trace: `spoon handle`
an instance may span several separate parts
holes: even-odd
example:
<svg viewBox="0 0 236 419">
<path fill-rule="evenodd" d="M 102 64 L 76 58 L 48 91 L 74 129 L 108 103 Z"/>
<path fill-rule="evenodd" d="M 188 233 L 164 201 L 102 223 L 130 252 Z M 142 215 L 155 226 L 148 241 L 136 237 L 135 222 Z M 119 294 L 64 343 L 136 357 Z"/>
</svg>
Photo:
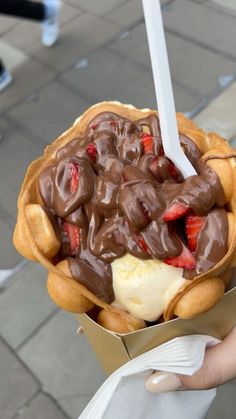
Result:
<svg viewBox="0 0 236 419">
<path fill-rule="evenodd" d="M 196 174 L 195 169 L 185 155 L 181 147 L 177 127 L 175 107 L 171 79 L 166 44 L 163 25 L 161 9 L 159 0 L 143 0 L 143 5 L 145 21 L 150 53 L 156 95 L 158 106 L 161 132 L 164 151 L 166 156 L 171 159 L 171 160 L 181 172 L 185 178 Z"/>
</svg>

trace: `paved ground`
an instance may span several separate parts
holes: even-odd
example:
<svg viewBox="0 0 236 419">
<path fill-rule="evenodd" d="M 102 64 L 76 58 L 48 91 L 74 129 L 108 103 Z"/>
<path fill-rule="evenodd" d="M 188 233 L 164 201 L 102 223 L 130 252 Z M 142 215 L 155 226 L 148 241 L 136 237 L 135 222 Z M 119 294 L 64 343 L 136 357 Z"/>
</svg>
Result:
<svg viewBox="0 0 236 419">
<path fill-rule="evenodd" d="M 40 45 L 40 27 L 33 23 L 0 17 L 0 54 L 13 73 L 14 82 L 0 97 L 0 229 L 1 233 L 0 250 L 0 281 L 7 281 L 0 294 L 0 419 L 49 419 L 76 418 L 105 378 L 84 337 L 76 334 L 77 324 L 73 316 L 58 310 L 47 296 L 45 285 L 46 272 L 39 266 L 23 261 L 13 248 L 11 238 L 16 216 L 16 198 L 24 173 L 29 162 L 41 153 L 46 144 L 71 125 L 75 118 L 91 104 L 104 99 L 115 99 L 141 107 L 156 106 L 141 4 L 140 0 L 66 0 L 62 10 L 60 43 L 49 50 Z M 236 2 L 232 0 L 166 0 L 162 2 L 173 81 L 177 109 L 193 117 L 205 128 L 216 130 L 236 145 L 236 47 Z M 229 419 L 235 416 L 235 383 L 222 388 L 208 419 L 222 418 Z"/>
</svg>

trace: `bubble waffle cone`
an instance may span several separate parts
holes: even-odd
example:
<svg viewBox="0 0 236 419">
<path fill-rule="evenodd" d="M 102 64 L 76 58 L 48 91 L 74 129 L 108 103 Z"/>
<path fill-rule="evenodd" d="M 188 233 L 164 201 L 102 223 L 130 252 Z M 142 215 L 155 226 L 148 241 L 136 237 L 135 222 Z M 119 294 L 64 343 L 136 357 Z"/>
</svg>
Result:
<svg viewBox="0 0 236 419">
<path fill-rule="evenodd" d="M 49 273 L 48 280 L 48 291 L 53 300 L 61 307 L 68 311 L 80 313 L 88 311 L 95 305 L 114 315 L 117 309 L 99 299 L 78 282 L 71 277 L 66 260 L 56 264 L 54 258 L 58 251 L 60 244 L 47 214 L 43 209 L 43 203 L 38 188 L 38 177 L 43 168 L 47 167 L 50 161 L 55 157 L 58 150 L 74 138 L 83 135 L 90 121 L 101 112 L 113 112 L 133 121 L 157 112 L 147 109 L 139 110 L 130 105 L 124 105 L 117 102 L 104 102 L 93 106 L 77 119 L 72 127 L 46 148 L 43 156 L 32 162 L 26 173 L 18 199 L 18 216 L 14 234 L 14 245 L 19 252 L 27 258 L 38 262 L 48 269 Z M 190 280 L 186 280 L 175 296 L 170 301 L 164 312 L 164 320 L 168 320 L 176 316 L 183 318 L 189 318 L 209 309 L 222 297 L 229 281 L 231 268 L 236 266 L 236 225 L 235 221 L 236 209 L 236 155 L 227 142 L 215 133 L 206 133 L 200 129 L 190 120 L 178 112 L 177 117 L 179 133 L 187 136 L 197 145 L 203 154 L 202 159 L 215 170 L 219 177 L 223 188 L 227 203 L 228 219 L 228 251 L 221 261 L 208 271 Z"/>
</svg>

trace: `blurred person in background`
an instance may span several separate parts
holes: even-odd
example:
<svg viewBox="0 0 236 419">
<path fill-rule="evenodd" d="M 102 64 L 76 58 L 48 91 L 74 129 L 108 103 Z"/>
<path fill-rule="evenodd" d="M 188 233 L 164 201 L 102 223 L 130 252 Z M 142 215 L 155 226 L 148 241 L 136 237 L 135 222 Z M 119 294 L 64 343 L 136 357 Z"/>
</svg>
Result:
<svg viewBox="0 0 236 419">
<path fill-rule="evenodd" d="M 8 16 L 12 16 L 36 21 L 41 22 L 42 32 L 42 44 L 47 47 L 53 46 L 56 42 L 58 38 L 59 34 L 59 15 L 61 4 L 60 0 L 45 0 L 42 2 L 38 2 L 22 0 L 0 0 L 0 14 L 4 14 Z M 4 89 L 10 84 L 12 80 L 12 76 L 8 69 L 5 66 L 3 62 L 0 57 L 0 92 Z"/>
</svg>

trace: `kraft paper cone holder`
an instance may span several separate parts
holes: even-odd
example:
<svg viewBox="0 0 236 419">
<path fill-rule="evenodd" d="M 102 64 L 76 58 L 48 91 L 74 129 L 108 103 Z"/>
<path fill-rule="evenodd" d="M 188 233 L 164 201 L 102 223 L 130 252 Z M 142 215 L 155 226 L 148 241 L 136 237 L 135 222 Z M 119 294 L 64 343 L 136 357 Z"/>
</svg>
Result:
<svg viewBox="0 0 236 419">
<path fill-rule="evenodd" d="M 86 314 L 76 315 L 80 325 L 84 328 L 84 333 L 93 349 L 105 373 L 109 375 L 118 368 L 125 363 L 139 355 L 176 337 L 193 334 L 203 334 L 210 335 L 217 338 L 222 339 L 229 333 L 236 321 L 236 286 L 226 292 L 223 298 L 210 310 L 189 320 L 185 320 L 178 318 L 133 332 L 122 335 L 106 330 Z M 236 282 L 236 271 L 235 269 L 232 282 Z"/>
</svg>

